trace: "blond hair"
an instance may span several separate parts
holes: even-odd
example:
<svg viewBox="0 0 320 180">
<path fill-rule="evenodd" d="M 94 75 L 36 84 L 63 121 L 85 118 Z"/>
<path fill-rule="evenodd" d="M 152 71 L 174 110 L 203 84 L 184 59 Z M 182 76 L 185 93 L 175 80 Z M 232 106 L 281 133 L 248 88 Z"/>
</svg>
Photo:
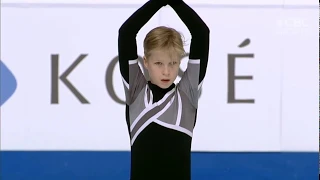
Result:
<svg viewBox="0 0 320 180">
<path fill-rule="evenodd" d="M 182 58 L 185 54 L 183 37 L 181 33 L 172 28 L 163 26 L 159 26 L 151 30 L 146 36 L 144 40 L 144 53 L 146 58 L 148 58 L 151 54 L 152 50 L 168 50 L 171 54 L 172 55 L 176 55 L 180 58 Z"/>
</svg>

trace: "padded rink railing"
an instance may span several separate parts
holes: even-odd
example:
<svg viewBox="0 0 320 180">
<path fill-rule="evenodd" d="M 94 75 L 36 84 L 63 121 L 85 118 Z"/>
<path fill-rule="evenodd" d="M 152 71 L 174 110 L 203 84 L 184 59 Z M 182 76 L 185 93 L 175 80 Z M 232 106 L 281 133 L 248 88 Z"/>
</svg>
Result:
<svg viewBox="0 0 320 180">
<path fill-rule="evenodd" d="M 129 178 L 130 156 L 129 151 L 121 151 L 94 149 L 86 149 L 82 150 L 78 147 L 68 149 L 68 147 L 52 149 L 55 146 L 59 146 L 56 141 L 50 142 L 39 141 L 36 136 L 48 136 L 48 134 L 41 134 L 41 129 L 46 126 L 39 121 L 35 123 L 30 116 L 26 121 L 29 123 L 39 124 L 39 134 L 35 133 L 32 137 L 28 131 L 18 131 L 16 128 L 6 129 L 8 121 L 20 122 L 23 125 L 22 119 L 15 121 L 15 119 L 1 119 L 1 150 L 0 159 L 1 163 L 0 176 L 0 180 L 69 180 L 125 180 Z M 313 150 L 307 151 L 292 151 L 288 150 L 284 151 L 236 151 L 232 152 L 219 150 L 210 152 L 194 151 L 192 154 L 192 179 L 195 180 L 266 180 L 312 180 L 318 178 L 319 169 L 318 166 L 320 161 L 318 152 Z M 3 29 L 7 33 L 9 24 L 2 24 L 3 18 L 11 18 L 15 20 L 12 24 L 17 21 L 16 19 L 21 18 L 21 21 L 27 21 L 22 17 L 15 17 L 8 11 L 31 11 L 35 9 L 44 9 L 48 8 L 53 9 L 67 9 L 71 12 L 75 9 L 107 9 L 111 7 L 117 8 L 123 6 L 135 9 L 144 1 L 123 1 L 103 3 L 106 1 L 101 0 L 97 1 L 73 0 L 66 1 L 58 0 L 53 1 L 48 0 L 18 1 L 2 0 L 1 7 L 1 33 Z M 209 1 L 199 0 L 197 4 L 192 5 L 199 8 L 209 7 L 213 9 L 246 9 L 249 11 L 253 9 L 260 9 L 264 11 L 283 8 L 292 10 L 303 11 L 318 11 L 318 6 L 312 1 L 304 1 L 301 3 L 286 1 L 265 1 L 265 4 L 255 1 L 247 1 L 242 4 L 234 4 L 239 1 L 224 1 L 221 3 Z M 14 66 L 6 57 L 17 57 L 4 55 L 10 50 L 4 48 L 11 47 L 8 40 L 1 40 L 1 44 L 3 45 L 1 59 L 8 67 L 15 75 Z M 20 136 L 20 134 L 25 133 L 27 143 L 15 139 L 14 136 Z M 7 81 L 1 76 L 1 90 L 8 88 Z M 23 46 L 23 48 L 29 48 L 30 52 L 35 52 L 32 42 L 27 42 L 31 47 Z M 23 87 L 21 78 L 17 74 L 18 88 Z M 3 106 L 1 110 L 10 106 L 11 98 Z M 24 57 L 32 62 L 33 57 L 26 53 Z M 10 29 L 12 34 L 1 34 L 3 35 L 16 36 L 14 29 Z M 50 148 L 36 148 L 45 146 L 37 143 L 49 144 Z M 22 42 L 15 39 L 14 43 L 17 43 L 17 49 Z M 34 24 L 28 24 L 35 27 L 39 21 L 33 20 Z M 1 116 L 10 117 L 5 114 L 9 112 L 4 110 Z M 38 34 L 29 34 L 35 39 Z M 119 2 L 128 3 L 127 6 Z M 21 50 L 14 53 L 25 52 Z M 58 130 L 51 130 L 58 133 Z M 8 131 L 14 132 L 11 135 Z M 27 77 L 28 73 L 24 72 Z M 37 51 L 41 51 L 37 47 Z M 39 68 L 33 66 L 34 69 Z M 91 141 L 82 139 L 84 141 Z"/>
</svg>

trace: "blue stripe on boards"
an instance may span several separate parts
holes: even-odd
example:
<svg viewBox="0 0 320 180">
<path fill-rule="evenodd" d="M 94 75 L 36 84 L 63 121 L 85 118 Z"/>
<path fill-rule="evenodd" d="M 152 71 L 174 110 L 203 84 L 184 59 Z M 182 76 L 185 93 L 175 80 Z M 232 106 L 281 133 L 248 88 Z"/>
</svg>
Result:
<svg viewBox="0 0 320 180">
<path fill-rule="evenodd" d="M 1 154 L 1 180 L 90 180 L 129 180 L 130 155 L 129 152 L 112 152 L 68 151 L 3 151 Z M 264 180 L 312 180 L 318 178 L 318 153 L 288 153 L 284 152 L 274 153 L 226 153 L 202 153 L 192 152 L 192 180 Z"/>
</svg>

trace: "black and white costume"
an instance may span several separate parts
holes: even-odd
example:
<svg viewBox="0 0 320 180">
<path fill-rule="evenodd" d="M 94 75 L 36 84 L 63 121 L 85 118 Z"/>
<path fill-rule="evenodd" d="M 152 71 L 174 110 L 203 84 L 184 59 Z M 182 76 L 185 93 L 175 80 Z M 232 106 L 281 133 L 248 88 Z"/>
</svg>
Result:
<svg viewBox="0 0 320 180">
<path fill-rule="evenodd" d="M 157 179 L 166 180 L 187 180 L 191 179 L 191 146 L 193 129 L 195 125 L 197 114 L 199 91 L 206 73 L 209 49 L 209 29 L 197 14 L 186 4 L 182 1 L 176 0 L 167 1 L 163 0 L 150 0 L 130 16 L 124 23 L 119 30 L 118 46 L 120 69 L 125 90 L 126 100 L 126 118 L 131 141 L 131 180 L 153 180 Z M 168 4 L 171 6 L 190 31 L 192 38 L 190 48 L 188 66 L 183 76 L 177 85 L 173 84 L 167 89 L 163 89 L 146 80 L 137 62 L 138 56 L 137 51 L 136 36 L 138 32 L 151 18 L 159 9 Z"/>
</svg>

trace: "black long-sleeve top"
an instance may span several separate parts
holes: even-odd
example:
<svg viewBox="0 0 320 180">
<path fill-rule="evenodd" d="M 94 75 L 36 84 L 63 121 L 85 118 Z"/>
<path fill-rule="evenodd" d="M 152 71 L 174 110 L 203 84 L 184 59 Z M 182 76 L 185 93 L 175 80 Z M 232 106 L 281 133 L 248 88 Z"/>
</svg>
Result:
<svg viewBox="0 0 320 180">
<path fill-rule="evenodd" d="M 136 36 L 139 31 L 151 18 L 159 9 L 168 3 L 164 0 L 150 0 L 130 16 L 124 23 L 119 30 L 118 45 L 120 70 L 123 80 L 126 97 L 126 120 L 131 141 L 131 169 L 130 180 L 153 180 L 157 179 L 166 180 L 187 180 L 191 179 L 191 152 L 192 132 L 195 125 L 198 103 L 198 93 L 206 73 L 209 50 L 209 29 L 196 12 L 181 0 L 169 0 L 169 4 L 174 10 L 190 31 L 192 37 L 189 54 L 189 62 L 186 70 L 178 85 L 172 84 L 168 89 L 163 89 L 147 81 L 144 77 L 138 65 L 137 61 L 138 57 L 137 50 Z"/>
</svg>

